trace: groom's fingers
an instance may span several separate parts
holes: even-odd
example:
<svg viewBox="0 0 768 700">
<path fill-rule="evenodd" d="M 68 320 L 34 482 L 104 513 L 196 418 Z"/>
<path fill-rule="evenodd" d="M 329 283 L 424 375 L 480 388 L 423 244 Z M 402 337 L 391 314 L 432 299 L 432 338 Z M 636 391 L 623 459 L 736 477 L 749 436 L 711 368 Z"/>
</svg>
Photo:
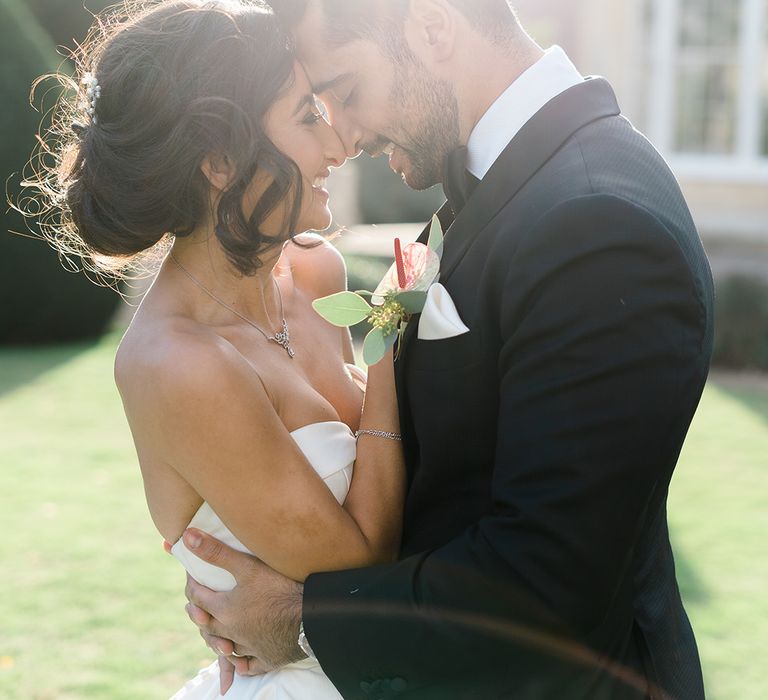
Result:
<svg viewBox="0 0 768 700">
<path fill-rule="evenodd" d="M 254 558 L 249 555 L 235 550 L 216 539 L 197 529 L 192 528 L 185 531 L 183 538 L 186 547 L 197 556 L 205 561 L 228 571 L 238 580 L 241 573 L 245 572 L 252 563 Z"/>
<path fill-rule="evenodd" d="M 268 665 L 266 663 L 255 657 L 245 657 L 247 658 L 234 659 L 236 674 L 243 676 L 257 676 L 266 674 L 273 669 Z"/>
<path fill-rule="evenodd" d="M 231 656 L 235 650 L 234 642 L 220 637 L 208 634 L 204 630 L 200 630 L 201 636 L 206 644 L 219 656 Z"/>
<path fill-rule="evenodd" d="M 212 619 L 211 615 L 204 610 L 192 603 L 187 603 L 186 610 L 191 621 L 199 627 L 204 626 L 210 623 Z"/>
<path fill-rule="evenodd" d="M 200 584 L 188 575 L 185 594 L 190 603 L 187 607 L 187 612 L 193 622 L 199 626 L 209 624 L 211 617 L 215 617 L 219 604 L 219 600 L 223 595 Z"/>
</svg>

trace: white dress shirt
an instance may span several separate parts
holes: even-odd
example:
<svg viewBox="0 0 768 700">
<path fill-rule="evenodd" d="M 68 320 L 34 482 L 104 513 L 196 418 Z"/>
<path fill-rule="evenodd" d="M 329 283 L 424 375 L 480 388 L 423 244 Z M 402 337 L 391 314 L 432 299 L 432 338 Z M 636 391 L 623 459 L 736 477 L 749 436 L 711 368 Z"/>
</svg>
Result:
<svg viewBox="0 0 768 700">
<path fill-rule="evenodd" d="M 477 179 L 483 179 L 492 166 L 510 142 L 528 121 L 550 101 L 568 89 L 585 80 L 560 46 L 553 46 L 534 64 L 519 76 L 495 101 L 473 129 L 467 145 L 468 153 L 467 168 Z"/>
</svg>

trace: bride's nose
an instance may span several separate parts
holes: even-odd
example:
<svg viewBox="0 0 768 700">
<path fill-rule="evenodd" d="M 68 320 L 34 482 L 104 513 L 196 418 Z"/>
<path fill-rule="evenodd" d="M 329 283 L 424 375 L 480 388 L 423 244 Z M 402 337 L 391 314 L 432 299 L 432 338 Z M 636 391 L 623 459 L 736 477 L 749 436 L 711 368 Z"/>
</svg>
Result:
<svg viewBox="0 0 768 700">
<path fill-rule="evenodd" d="M 326 157 L 332 167 L 340 167 L 347 161 L 347 155 L 343 144 L 340 137 L 330 124 L 326 122 L 323 131 L 324 137 L 324 148 Z"/>
</svg>

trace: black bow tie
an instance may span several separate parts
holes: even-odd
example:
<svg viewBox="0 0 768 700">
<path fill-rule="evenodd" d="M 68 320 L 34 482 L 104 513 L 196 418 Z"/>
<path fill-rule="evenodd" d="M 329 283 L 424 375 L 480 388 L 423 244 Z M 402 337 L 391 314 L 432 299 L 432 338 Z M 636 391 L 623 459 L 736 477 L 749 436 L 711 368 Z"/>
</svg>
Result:
<svg viewBox="0 0 768 700">
<path fill-rule="evenodd" d="M 443 181 L 443 188 L 450 207 L 457 216 L 473 193 L 480 181 L 467 170 L 467 157 L 468 153 L 466 147 L 461 147 L 450 153 L 446 160 Z"/>
</svg>

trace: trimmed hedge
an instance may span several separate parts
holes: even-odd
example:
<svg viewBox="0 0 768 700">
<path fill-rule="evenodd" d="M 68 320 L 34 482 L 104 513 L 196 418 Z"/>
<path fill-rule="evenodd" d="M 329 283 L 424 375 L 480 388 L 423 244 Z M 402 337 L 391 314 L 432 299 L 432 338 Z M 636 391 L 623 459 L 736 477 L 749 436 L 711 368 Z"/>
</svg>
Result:
<svg viewBox="0 0 768 700">
<path fill-rule="evenodd" d="M 119 304 L 119 296 L 113 291 L 97 287 L 82 274 L 72 274 L 63 269 L 55 253 L 42 241 L 11 233 L 27 233 L 27 224 L 21 215 L 4 209 L 0 211 L 0 344 L 12 344 L 67 341 L 98 337 L 105 329 Z M 16 202 L 20 189 L 20 175 L 35 145 L 35 136 L 41 116 L 30 107 L 28 97 L 31 84 L 37 76 L 55 70 L 60 63 L 50 38 L 36 21 L 23 0 L 0 0 L 0 105 L 0 173 L 4 182 L 8 179 L 7 193 Z"/>
<path fill-rule="evenodd" d="M 733 276 L 718 283 L 715 310 L 715 343 L 713 364 L 726 368 L 768 371 L 768 282 L 755 277 L 745 276 Z"/>
<path fill-rule="evenodd" d="M 82 43 L 93 21 L 93 15 L 114 4 L 116 0 L 59 0 L 24 0 L 24 2 L 36 17 L 40 25 L 46 30 L 57 46 L 62 46 L 72 51 L 75 47 L 75 42 Z"/>
</svg>

